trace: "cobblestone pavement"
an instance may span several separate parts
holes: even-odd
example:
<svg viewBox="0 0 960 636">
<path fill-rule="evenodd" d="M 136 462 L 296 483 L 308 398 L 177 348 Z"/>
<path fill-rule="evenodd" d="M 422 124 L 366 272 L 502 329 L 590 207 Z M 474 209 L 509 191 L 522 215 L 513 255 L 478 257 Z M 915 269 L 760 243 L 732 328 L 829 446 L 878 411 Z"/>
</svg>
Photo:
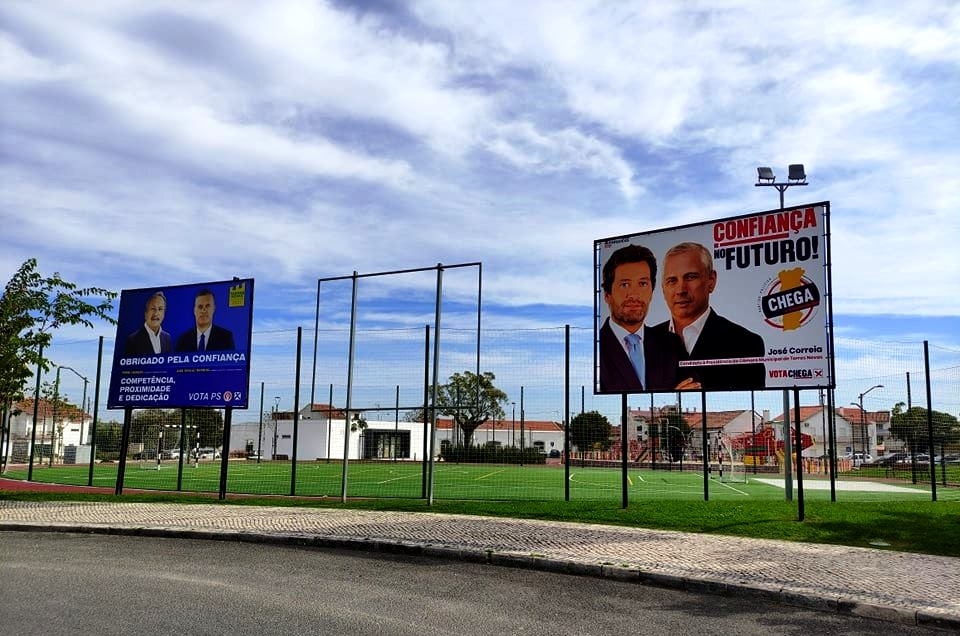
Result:
<svg viewBox="0 0 960 636">
<path fill-rule="evenodd" d="M 0 501 L 0 530 L 67 531 L 114 533 L 218 539 L 336 547 L 417 554 L 602 577 L 719 594 L 761 595 L 789 604 L 850 613 L 891 621 L 960 631 L 960 559 L 899 552 L 609 526 L 439 514 L 306 508 L 154 503 L 52 502 Z"/>
</svg>

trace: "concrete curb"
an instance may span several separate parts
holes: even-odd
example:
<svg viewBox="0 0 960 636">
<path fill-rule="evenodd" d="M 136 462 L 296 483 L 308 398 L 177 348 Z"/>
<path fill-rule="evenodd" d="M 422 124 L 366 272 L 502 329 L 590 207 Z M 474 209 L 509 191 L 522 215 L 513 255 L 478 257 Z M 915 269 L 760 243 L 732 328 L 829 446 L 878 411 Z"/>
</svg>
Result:
<svg viewBox="0 0 960 636">
<path fill-rule="evenodd" d="M 726 580 L 722 577 L 690 577 L 614 564 L 564 559 L 537 554 L 403 540 L 378 539 L 297 532 L 264 532 L 247 530 L 191 529 L 147 526 L 118 526 L 60 523 L 2 522 L 0 531 L 16 531 L 94 534 L 195 539 L 280 545 L 313 548 L 330 548 L 399 555 L 420 556 L 504 567 L 529 569 L 560 574 L 610 579 L 625 582 L 706 594 L 761 598 L 787 605 L 833 613 L 848 614 L 887 622 L 960 632 L 960 615 L 928 607 L 909 608 L 836 596 L 791 590 L 768 584 Z"/>
</svg>

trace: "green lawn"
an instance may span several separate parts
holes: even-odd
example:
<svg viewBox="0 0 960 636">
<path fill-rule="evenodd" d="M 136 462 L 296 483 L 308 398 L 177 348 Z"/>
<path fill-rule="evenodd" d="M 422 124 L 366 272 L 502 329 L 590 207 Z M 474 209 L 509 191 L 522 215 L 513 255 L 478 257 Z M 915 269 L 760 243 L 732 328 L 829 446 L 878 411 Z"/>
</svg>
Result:
<svg viewBox="0 0 960 636">
<path fill-rule="evenodd" d="M 434 465 L 434 499 L 509 501 L 564 501 L 564 466 L 468 464 L 449 464 L 441 462 Z M 423 466 L 418 462 L 352 462 L 347 469 L 347 497 L 419 499 L 423 492 Z M 631 469 L 628 473 L 628 496 L 631 501 L 666 500 L 704 500 L 704 484 L 701 472 Z M 257 462 L 238 460 L 229 462 L 227 488 L 230 493 L 286 495 L 291 494 L 291 464 L 287 462 Z M 570 468 L 569 487 L 571 500 L 622 501 L 622 474 L 619 468 L 574 467 Z M 723 483 L 717 479 L 709 479 L 708 494 L 710 500 L 727 501 L 760 500 L 785 501 L 782 476 L 758 475 L 764 482 L 749 474 L 747 483 Z M 296 495 L 340 497 L 343 482 L 342 462 L 299 462 L 296 467 Z M 842 478 L 838 480 L 837 499 L 843 501 L 885 501 L 930 499 L 929 486 L 896 481 L 897 491 L 864 488 L 863 479 Z M 129 462 L 126 467 L 124 488 L 170 491 L 178 490 L 178 462 L 163 462 L 158 470 L 155 462 Z M 220 461 L 204 461 L 197 466 L 185 463 L 180 480 L 180 490 L 191 492 L 219 492 Z M 87 485 L 88 466 L 34 466 L 34 481 L 68 484 Z M 830 493 L 824 479 L 804 478 L 804 499 L 829 501 Z M 93 485 L 112 488 L 116 485 L 117 464 L 96 464 Z M 960 501 L 960 488 L 939 488 L 938 499 Z M 26 468 L 18 468 L 7 471 L 8 477 L 26 479 Z"/>
</svg>

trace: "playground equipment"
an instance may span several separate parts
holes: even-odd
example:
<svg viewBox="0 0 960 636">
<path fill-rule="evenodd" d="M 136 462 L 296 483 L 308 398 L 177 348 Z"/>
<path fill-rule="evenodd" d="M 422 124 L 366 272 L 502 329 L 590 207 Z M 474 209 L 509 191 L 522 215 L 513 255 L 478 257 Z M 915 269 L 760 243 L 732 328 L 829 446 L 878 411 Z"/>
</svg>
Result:
<svg viewBox="0 0 960 636">
<path fill-rule="evenodd" d="M 735 453 L 740 452 L 744 465 L 761 465 L 775 463 L 779 465 L 783 460 L 785 450 L 783 440 L 777 440 L 775 428 L 771 426 L 765 426 L 755 433 L 746 432 L 729 438 L 731 447 Z M 804 450 L 814 445 L 814 438 L 807 434 L 801 434 L 801 441 Z"/>
</svg>

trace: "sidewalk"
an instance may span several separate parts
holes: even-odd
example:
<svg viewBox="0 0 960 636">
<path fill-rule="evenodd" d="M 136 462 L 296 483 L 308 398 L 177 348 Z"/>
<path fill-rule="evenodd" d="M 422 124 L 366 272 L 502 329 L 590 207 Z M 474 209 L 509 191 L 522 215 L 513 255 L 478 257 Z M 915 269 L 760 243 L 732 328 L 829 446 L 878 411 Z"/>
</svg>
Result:
<svg viewBox="0 0 960 636">
<path fill-rule="evenodd" d="M 342 548 L 413 554 L 622 580 L 707 593 L 763 596 L 787 604 L 872 617 L 883 620 L 960 631 L 960 559 L 889 551 L 596 525 L 452 515 L 309 508 L 126 503 L 24 502 L 0 500 L 0 530 L 84 532 L 213 539 Z"/>
</svg>

